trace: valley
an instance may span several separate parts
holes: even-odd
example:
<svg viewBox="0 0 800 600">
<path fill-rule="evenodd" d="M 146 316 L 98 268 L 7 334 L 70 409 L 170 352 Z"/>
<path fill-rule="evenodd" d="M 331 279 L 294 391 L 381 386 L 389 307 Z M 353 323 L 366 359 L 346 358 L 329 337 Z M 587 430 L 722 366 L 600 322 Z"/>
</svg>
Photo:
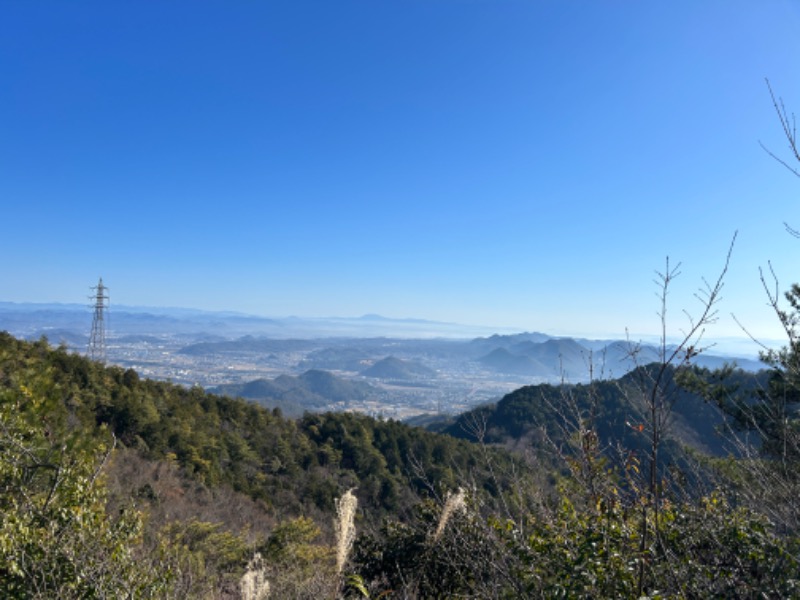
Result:
<svg viewBox="0 0 800 600">
<path fill-rule="evenodd" d="M 542 333 L 493 333 L 489 330 L 428 321 L 388 319 L 371 314 L 360 318 L 302 319 L 298 318 L 272 319 L 236 314 L 173 309 L 146 309 L 121 306 L 111 311 L 106 339 L 106 362 L 135 370 L 140 376 L 253 400 L 269 408 L 280 408 L 287 416 L 298 417 L 306 411 L 355 411 L 369 415 L 403 420 L 422 415 L 455 415 L 497 399 L 523 386 L 547 383 L 584 383 L 592 379 L 612 379 L 623 375 L 636 366 L 659 360 L 655 346 L 620 340 L 595 340 L 553 336 Z M 65 344 L 72 352 L 85 353 L 88 338 L 90 313 L 81 305 L 20 305 L 0 302 L 0 329 L 28 339 L 46 338 L 53 344 Z M 709 352 L 693 357 L 693 362 L 713 369 L 733 360 L 745 370 L 757 371 L 762 365 L 753 359 L 716 356 Z"/>
</svg>

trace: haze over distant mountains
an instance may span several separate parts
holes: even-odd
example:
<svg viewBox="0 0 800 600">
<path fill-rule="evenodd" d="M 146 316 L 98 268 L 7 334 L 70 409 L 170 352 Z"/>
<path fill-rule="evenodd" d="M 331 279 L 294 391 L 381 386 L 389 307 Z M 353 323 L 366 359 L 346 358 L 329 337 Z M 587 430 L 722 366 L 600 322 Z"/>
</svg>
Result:
<svg viewBox="0 0 800 600">
<path fill-rule="evenodd" d="M 225 384 L 208 389 L 214 393 L 254 400 L 261 404 L 271 408 L 280 408 L 286 415 L 299 416 L 306 410 L 328 410 L 333 405 L 339 404 L 345 408 L 353 401 L 361 401 L 380 396 L 380 390 L 364 382 L 345 380 L 324 371 L 310 370 L 296 377 L 283 374 L 272 380 L 261 378 L 242 384 Z"/>
<path fill-rule="evenodd" d="M 360 337 L 382 336 L 408 338 L 467 338 L 489 335 L 503 331 L 496 328 L 473 326 L 410 318 L 398 319 L 371 314 L 355 317 L 293 317 L 269 318 L 233 312 L 221 312 L 179 308 L 113 305 L 108 313 L 108 330 L 116 334 L 179 334 L 204 332 L 231 338 L 244 335 L 266 335 L 277 338 Z M 88 304 L 26 303 L 0 302 L 0 329 L 23 330 L 27 337 L 62 330 L 70 330 L 74 335 L 84 332 L 87 338 L 93 316 Z"/>
<path fill-rule="evenodd" d="M 414 319 L 389 319 L 372 314 L 357 318 L 268 318 L 232 313 L 179 309 L 114 306 L 107 316 L 108 361 L 138 371 L 141 375 L 188 385 L 198 385 L 225 394 L 242 396 L 297 416 L 304 411 L 353 410 L 402 418 L 417 414 L 461 411 L 497 398 L 521 386 L 564 381 L 575 383 L 620 377 L 637 366 L 659 360 L 657 347 L 625 340 L 598 340 L 554 336 L 539 332 L 513 333 Z M 85 352 L 92 319 L 90 307 L 82 305 L 0 303 L 0 329 L 28 340 L 46 336 L 52 344 L 65 344 L 77 352 Z M 704 351 L 691 362 L 711 368 L 719 367 L 733 359 Z M 754 372 L 763 366 L 749 357 L 735 357 L 737 366 Z"/>
<path fill-rule="evenodd" d="M 245 335 L 266 336 L 281 339 L 289 338 L 312 339 L 331 337 L 388 337 L 421 339 L 442 338 L 467 339 L 517 334 L 519 329 L 478 326 L 411 318 L 398 319 L 369 314 L 358 317 L 266 317 L 227 311 L 211 311 L 173 307 L 146 307 L 121 305 L 111 305 L 106 321 L 108 332 L 118 337 L 126 335 L 190 335 L 210 341 L 231 340 Z M 45 335 L 54 343 L 63 342 L 78 347 L 87 342 L 92 320 L 92 312 L 89 304 L 67 303 L 21 303 L 0 301 L 0 329 L 29 338 Z M 713 351 L 728 356 L 756 357 L 758 348 L 743 337 L 716 340 Z M 610 341 L 573 337 L 580 345 L 593 350 L 600 349 Z M 528 341 L 544 341 L 548 339 L 570 337 L 543 333 Z M 645 336 L 646 341 L 655 342 L 656 336 Z M 775 344 L 775 340 L 763 340 L 768 344 Z"/>
<path fill-rule="evenodd" d="M 472 361 L 492 372 L 550 380 L 566 376 L 578 381 L 593 377 L 617 377 L 634 368 L 631 353 L 636 348 L 636 363 L 645 364 L 658 359 L 658 351 L 654 345 L 632 343 L 625 340 L 595 340 L 554 336 L 538 332 L 506 334 L 491 329 L 416 319 L 390 319 L 376 315 L 353 318 L 269 318 L 233 313 L 174 308 L 150 308 L 115 306 L 107 313 L 108 336 L 118 344 L 140 343 L 177 335 L 184 340 L 179 352 L 188 356 L 259 355 L 292 352 L 302 353 L 296 369 L 346 371 L 389 379 L 431 378 L 435 373 L 430 364 L 436 360 Z M 81 351 L 86 345 L 92 317 L 90 307 L 78 304 L 22 304 L 0 301 L 0 329 L 22 337 L 35 338 L 44 335 L 53 343 L 64 343 Z M 708 351 L 696 357 L 697 364 L 714 368 L 732 359 Z M 745 369 L 757 371 L 762 365 L 751 357 L 737 357 L 737 365 Z M 381 340 L 370 347 L 369 339 Z M 386 339 L 397 340 L 389 344 L 384 343 Z"/>
</svg>

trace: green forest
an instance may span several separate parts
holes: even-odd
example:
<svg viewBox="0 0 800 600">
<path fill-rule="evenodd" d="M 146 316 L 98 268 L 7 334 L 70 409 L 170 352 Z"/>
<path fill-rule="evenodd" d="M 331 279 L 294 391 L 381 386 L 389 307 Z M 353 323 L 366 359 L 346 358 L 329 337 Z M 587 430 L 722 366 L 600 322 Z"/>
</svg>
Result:
<svg viewBox="0 0 800 600">
<path fill-rule="evenodd" d="M 351 413 L 311 414 L 294 420 L 253 403 L 139 377 L 135 371 L 91 361 L 43 339 L 31 343 L 0 333 L 0 593 L 7 598 L 292 598 L 787 597 L 800 596 L 799 478 L 800 440 L 797 322 L 800 286 L 787 295 L 792 310 L 780 313 L 791 336 L 787 348 L 765 355 L 765 370 L 754 377 L 732 368 L 714 372 L 692 366 L 686 353 L 667 355 L 663 364 L 644 365 L 617 381 L 523 387 L 496 403 L 432 425 L 433 431 Z"/>
</svg>

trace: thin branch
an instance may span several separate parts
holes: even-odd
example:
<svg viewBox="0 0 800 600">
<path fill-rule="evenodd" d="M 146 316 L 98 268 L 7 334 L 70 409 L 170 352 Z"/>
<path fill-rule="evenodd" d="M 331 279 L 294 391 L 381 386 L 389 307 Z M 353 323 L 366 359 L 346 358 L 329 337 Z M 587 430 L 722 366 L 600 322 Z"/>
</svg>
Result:
<svg viewBox="0 0 800 600">
<path fill-rule="evenodd" d="M 737 324 L 742 331 L 746 334 L 748 338 L 762 348 L 763 350 L 768 352 L 771 349 L 753 335 L 751 333 L 740 321 L 735 314 L 731 313 L 731 316 Z"/>
<path fill-rule="evenodd" d="M 796 160 L 800 163 L 800 148 L 798 148 L 795 116 L 793 112 L 791 116 L 787 111 L 781 97 L 776 97 L 771 87 L 769 80 L 765 77 L 765 81 L 769 91 L 772 102 L 791 152 Z M 780 162 L 796 175 L 800 176 L 796 169 L 788 165 L 783 161 L 776 158 Z M 768 149 L 768 153 L 772 154 Z"/>
<path fill-rule="evenodd" d="M 795 333 L 785 313 L 780 309 L 779 302 L 780 297 L 779 288 L 779 281 L 770 261 L 768 264 L 775 288 L 774 294 L 771 290 L 767 282 L 762 269 L 759 269 L 760 279 L 763 287 L 768 298 L 768 303 L 777 316 L 791 344 L 795 343 Z"/>
<path fill-rule="evenodd" d="M 764 151 L 772 158 L 782 165 L 796 176 L 800 178 L 800 171 L 792 166 L 790 164 L 767 148 L 763 143 L 759 141 L 759 144 Z"/>
<path fill-rule="evenodd" d="M 768 79 L 765 79 L 775 111 L 792 155 L 796 162 L 800 162 L 800 149 L 798 142 L 795 117 L 794 113 L 789 114 L 786 109 L 781 97 L 776 97 Z M 773 152 L 763 143 L 759 141 L 761 148 L 772 158 L 796 176 L 800 178 L 800 170 Z M 796 229 L 784 221 L 784 227 L 789 234 L 800 239 L 800 230 Z"/>
</svg>

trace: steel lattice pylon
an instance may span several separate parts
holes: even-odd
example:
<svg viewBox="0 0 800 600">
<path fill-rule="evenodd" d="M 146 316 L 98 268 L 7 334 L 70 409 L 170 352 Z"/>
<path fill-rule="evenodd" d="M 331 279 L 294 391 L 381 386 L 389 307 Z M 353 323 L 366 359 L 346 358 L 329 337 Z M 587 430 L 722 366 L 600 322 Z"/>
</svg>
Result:
<svg viewBox="0 0 800 600">
<path fill-rule="evenodd" d="M 105 363 L 106 357 L 105 328 L 105 313 L 108 307 L 109 298 L 108 293 L 109 288 L 104 285 L 101 276 L 97 286 L 90 288 L 96 293 L 88 298 L 94 301 L 91 307 L 94 311 L 92 327 L 88 349 L 88 355 L 90 359 Z"/>
</svg>

